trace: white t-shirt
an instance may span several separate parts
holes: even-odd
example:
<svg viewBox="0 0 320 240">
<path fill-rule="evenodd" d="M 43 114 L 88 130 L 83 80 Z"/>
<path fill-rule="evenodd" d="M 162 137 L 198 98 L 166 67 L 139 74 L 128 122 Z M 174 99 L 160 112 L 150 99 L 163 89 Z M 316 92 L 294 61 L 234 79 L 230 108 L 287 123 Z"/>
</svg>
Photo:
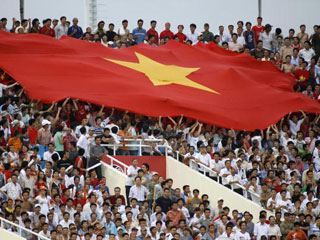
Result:
<svg viewBox="0 0 320 240">
<path fill-rule="evenodd" d="M 275 236 L 280 237 L 282 236 L 280 229 L 278 225 L 274 225 L 274 226 L 269 225 L 269 236 L 273 236 L 271 235 Z"/>
<path fill-rule="evenodd" d="M 298 131 L 300 130 L 300 127 L 304 120 L 305 119 L 301 119 L 296 122 L 298 123 L 295 123 L 291 120 L 289 120 L 290 130 L 293 135 L 296 136 Z"/>
<path fill-rule="evenodd" d="M 243 233 L 240 231 L 238 231 L 235 235 L 235 239 L 238 240 L 250 240 L 251 238 L 248 232 Z"/>
<path fill-rule="evenodd" d="M 238 187 L 236 183 L 230 184 L 230 182 L 239 181 L 240 184 L 241 178 L 238 174 L 236 174 L 233 176 L 231 175 L 227 176 L 227 180 L 228 182 L 231 186 L 232 187 L 234 188 L 232 189 L 238 189 L 240 188 L 239 185 Z"/>
<path fill-rule="evenodd" d="M 204 167 L 201 165 L 203 164 L 208 166 L 210 162 L 211 158 L 209 154 L 208 153 L 204 154 L 199 153 L 194 157 L 199 160 L 202 164 L 199 164 L 200 166 L 199 170 L 202 171 L 204 171 Z"/>
<path fill-rule="evenodd" d="M 268 235 L 269 237 L 269 225 L 265 223 L 264 224 L 258 223 L 256 225 L 255 223 L 254 230 L 254 236 L 258 237 L 257 238 L 257 240 L 260 240 L 263 235 L 267 237 Z"/>
<path fill-rule="evenodd" d="M 135 169 L 132 165 L 128 167 L 127 171 L 127 175 L 132 175 L 134 175 L 130 177 L 128 176 L 127 177 L 125 185 L 128 186 L 133 186 L 133 182 L 135 177 L 137 176 L 138 172 L 138 170 L 141 168 L 137 167 Z"/>
</svg>

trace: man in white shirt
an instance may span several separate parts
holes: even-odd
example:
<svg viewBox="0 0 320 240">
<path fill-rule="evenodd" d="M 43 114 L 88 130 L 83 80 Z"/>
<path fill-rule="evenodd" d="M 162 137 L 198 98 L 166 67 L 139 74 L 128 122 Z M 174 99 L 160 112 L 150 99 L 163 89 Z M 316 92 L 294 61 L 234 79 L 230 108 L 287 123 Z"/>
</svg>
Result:
<svg viewBox="0 0 320 240">
<path fill-rule="evenodd" d="M 59 224 L 62 225 L 62 228 L 66 227 L 69 228 L 69 225 L 73 223 L 74 225 L 74 222 L 70 219 L 70 215 L 69 212 L 64 212 L 63 215 L 63 220 L 60 221 Z"/>
<path fill-rule="evenodd" d="M 220 177 L 222 177 L 222 183 L 223 185 L 227 185 L 228 183 L 227 177 L 231 174 L 231 165 L 230 160 L 226 160 L 225 163 L 225 168 L 221 169 L 220 173 Z"/>
<path fill-rule="evenodd" d="M 292 114 L 289 114 L 289 121 L 290 129 L 291 133 L 295 136 L 297 135 L 297 133 L 300 129 L 301 124 L 303 123 L 306 118 L 306 116 L 304 112 L 302 111 L 300 112 L 303 114 L 303 118 L 301 119 L 299 119 L 297 115 L 293 115 L 292 118 L 292 120 L 290 120 L 290 115 Z"/>
<path fill-rule="evenodd" d="M 306 48 L 300 50 L 299 53 L 299 57 L 305 58 L 304 59 L 305 61 L 309 63 L 310 63 L 312 57 L 315 56 L 315 52 L 314 51 L 311 47 L 311 43 L 309 41 L 305 41 L 304 43 L 304 47 Z"/>
<path fill-rule="evenodd" d="M 136 177 L 135 178 L 135 185 L 134 185 L 130 188 L 129 199 L 135 198 L 139 201 L 138 202 L 140 206 L 144 200 L 145 201 L 147 196 L 149 193 L 148 189 L 144 186 L 143 186 L 141 182 L 141 178 L 138 176 Z"/>
<path fill-rule="evenodd" d="M 283 190 L 280 192 L 281 198 L 282 199 L 278 199 L 277 198 L 275 207 L 277 211 L 281 211 L 283 209 L 287 211 L 291 211 L 292 203 L 289 199 L 286 198 L 287 191 L 285 190 Z"/>
<path fill-rule="evenodd" d="M 208 167 L 211 159 L 210 155 L 208 154 L 206 150 L 206 146 L 203 144 L 199 147 L 200 151 L 195 157 L 195 161 L 199 164 L 199 171 L 202 173 L 204 173 L 205 169 L 203 166 Z M 209 174 L 208 172 L 205 173 Z"/>
<path fill-rule="evenodd" d="M 246 230 L 247 225 L 245 221 L 241 221 L 239 225 L 240 227 L 240 231 L 236 232 L 235 237 L 236 240 L 250 240 L 251 238 L 249 234 Z"/>
<path fill-rule="evenodd" d="M 127 200 L 128 202 L 129 197 L 130 189 L 134 184 L 134 179 L 138 174 L 138 170 L 141 168 L 136 165 L 138 165 L 138 161 L 137 159 L 133 159 L 132 161 L 132 165 L 128 167 L 127 172 L 127 176 L 125 184 L 126 190 L 126 194 Z"/>
<path fill-rule="evenodd" d="M 231 174 L 226 178 L 228 182 L 229 186 L 230 184 L 231 189 L 238 193 L 242 195 L 243 191 L 242 193 L 242 188 L 240 187 L 239 186 L 241 179 L 241 177 L 237 174 L 236 173 L 236 169 L 232 167 L 231 168 Z"/>
<path fill-rule="evenodd" d="M 12 174 L 11 178 L 11 182 L 8 183 L 1 188 L 0 191 L 3 194 L 8 198 L 6 199 L 10 199 L 14 200 L 18 198 L 21 198 L 22 190 L 20 184 L 16 181 L 18 181 L 18 177 L 16 174 Z"/>
<path fill-rule="evenodd" d="M 269 225 L 268 235 L 269 237 L 272 236 L 276 236 L 277 238 L 277 240 L 281 240 L 281 237 L 282 235 L 279 227 L 276 223 L 275 225 L 275 218 L 274 216 L 270 216 L 269 219 L 270 224 Z"/>
<path fill-rule="evenodd" d="M 220 154 L 217 152 L 213 154 L 213 159 L 210 160 L 209 168 L 212 170 L 209 175 L 210 177 L 216 181 L 218 180 L 218 177 L 222 168 L 224 167 L 221 161 L 220 160 Z"/>
<path fill-rule="evenodd" d="M 43 157 L 44 161 L 48 161 L 52 163 L 53 165 L 54 161 L 60 160 L 60 155 L 55 151 L 55 147 L 53 143 L 49 143 L 48 146 L 48 151 L 44 152 L 44 153 Z M 55 157 L 52 158 L 52 157 L 55 153 Z M 57 159 L 52 159 L 54 158 L 59 158 Z"/>
<path fill-rule="evenodd" d="M 66 17 L 64 16 L 63 15 L 60 19 L 61 24 L 58 26 L 56 26 L 54 30 L 55 30 L 57 40 L 58 38 L 59 40 L 62 36 L 67 35 L 68 30 L 68 26 L 66 24 Z"/>
<path fill-rule="evenodd" d="M 260 221 L 256 224 L 255 223 L 254 230 L 254 235 L 256 239 L 256 240 L 260 240 L 262 236 L 264 236 L 268 238 L 269 234 L 269 226 L 266 222 L 265 224 L 266 218 L 267 217 L 263 214 L 261 214 L 259 218 Z"/>
<path fill-rule="evenodd" d="M 190 23 L 190 32 L 191 33 L 187 34 L 187 40 L 193 41 L 192 42 L 192 46 L 193 45 L 197 44 L 198 40 L 198 34 L 199 33 L 195 32 L 196 26 L 193 22 L 191 25 Z"/>
<path fill-rule="evenodd" d="M 77 138 L 79 138 L 81 134 L 80 131 L 81 128 L 83 127 L 87 128 L 86 129 L 87 134 L 89 131 L 89 126 L 86 124 L 88 124 L 88 120 L 86 117 L 81 120 L 81 124 L 77 126 L 75 130 L 75 135 L 76 133 Z"/>
<path fill-rule="evenodd" d="M 86 129 L 87 128 L 83 127 L 79 129 L 81 130 L 80 131 L 81 135 L 77 143 L 77 147 L 80 148 L 84 149 L 85 151 L 84 157 L 85 156 L 88 160 L 89 156 L 89 142 L 86 136 Z"/>
</svg>

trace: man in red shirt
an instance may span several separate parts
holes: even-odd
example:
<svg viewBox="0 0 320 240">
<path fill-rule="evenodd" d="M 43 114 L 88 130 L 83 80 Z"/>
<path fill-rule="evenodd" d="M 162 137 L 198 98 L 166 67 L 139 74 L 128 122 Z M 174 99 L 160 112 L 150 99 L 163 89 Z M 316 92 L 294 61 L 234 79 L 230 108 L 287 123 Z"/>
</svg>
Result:
<svg viewBox="0 0 320 240">
<path fill-rule="evenodd" d="M 297 81 L 297 85 L 300 85 L 303 92 L 305 90 L 308 84 L 309 74 L 309 72 L 306 68 L 308 64 L 305 60 L 302 64 L 302 68 L 297 69 L 295 73 L 296 81 Z"/>
<path fill-rule="evenodd" d="M 251 29 L 254 31 L 256 43 L 259 39 L 260 35 L 260 33 L 264 31 L 264 26 L 262 24 L 262 17 L 258 17 L 257 20 L 257 25 L 256 25 Z"/>
<path fill-rule="evenodd" d="M 55 37 L 55 30 L 52 28 L 50 28 L 51 24 L 51 19 L 46 19 L 46 21 L 45 19 L 43 23 L 44 25 L 44 26 L 40 28 L 40 34 L 49 35 L 47 36 Z"/>
<path fill-rule="evenodd" d="M 170 31 L 170 26 L 172 25 L 168 22 L 166 23 L 165 24 L 165 30 L 160 33 L 160 39 L 162 39 L 167 36 L 171 39 L 172 39 L 174 35 L 173 32 Z"/>
<path fill-rule="evenodd" d="M 313 95 L 313 99 L 316 99 L 317 100 L 320 94 L 320 85 L 318 84 L 316 84 L 314 90 Z"/>
<path fill-rule="evenodd" d="M 157 22 L 154 20 L 153 19 L 150 23 L 151 27 L 147 32 L 147 37 L 150 37 L 148 36 L 153 35 L 154 37 L 154 43 L 158 45 L 159 43 L 159 36 L 157 31 L 155 30 Z"/>
<path fill-rule="evenodd" d="M 178 25 L 178 32 L 174 35 L 178 37 L 180 43 L 184 43 L 186 40 L 186 36 L 183 32 L 184 26 L 182 25 Z"/>
</svg>

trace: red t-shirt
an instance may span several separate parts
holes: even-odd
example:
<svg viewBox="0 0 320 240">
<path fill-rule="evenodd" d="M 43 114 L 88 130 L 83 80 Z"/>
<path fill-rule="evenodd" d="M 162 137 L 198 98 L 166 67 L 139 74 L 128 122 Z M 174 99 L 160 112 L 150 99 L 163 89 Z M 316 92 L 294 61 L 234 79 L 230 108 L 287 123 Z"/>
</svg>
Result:
<svg viewBox="0 0 320 240">
<path fill-rule="evenodd" d="M 162 31 L 160 35 L 160 39 L 165 38 L 163 37 L 169 36 L 171 40 L 174 36 L 173 32 L 169 31 L 171 30 L 166 31 L 168 30 L 163 30 L 165 31 Z"/>
<path fill-rule="evenodd" d="M 55 37 L 55 30 L 51 28 L 50 28 L 48 32 L 48 27 L 46 26 L 44 26 L 40 28 L 40 34 L 44 34 L 52 37 Z"/>
<path fill-rule="evenodd" d="M 179 32 L 174 35 L 176 36 L 179 38 L 179 42 L 182 43 L 184 43 L 186 39 L 186 35 L 182 33 L 179 33 Z"/>
<path fill-rule="evenodd" d="M 297 80 L 297 85 L 303 86 L 307 86 L 308 84 L 309 75 L 309 71 L 300 69 L 297 69 L 295 73 L 295 76 Z"/>
<path fill-rule="evenodd" d="M 78 123 L 80 123 L 82 119 L 86 117 L 87 113 L 85 109 L 84 105 L 82 105 L 78 107 L 78 110 L 76 114 L 76 119 Z"/>
<path fill-rule="evenodd" d="M 320 93 L 316 93 L 314 90 L 313 94 L 313 98 L 317 100 L 320 94 Z"/>
<path fill-rule="evenodd" d="M 258 41 L 260 36 L 260 33 L 263 32 L 265 27 L 264 26 L 260 26 L 260 27 L 256 25 L 254 26 L 253 26 L 252 30 L 254 31 L 255 35 L 255 40 Z"/>
<path fill-rule="evenodd" d="M 28 127 L 28 134 L 30 141 L 31 145 L 35 145 L 36 144 L 36 140 L 38 136 L 38 132 L 36 128 L 31 128 L 29 125 Z"/>
<path fill-rule="evenodd" d="M 154 43 L 158 45 L 159 43 L 159 36 L 157 31 L 150 28 L 147 32 L 147 36 L 152 35 L 154 35 L 155 36 L 154 41 Z"/>
<path fill-rule="evenodd" d="M 299 49 L 300 51 L 301 49 L 301 45 L 299 44 L 296 46 L 292 44 L 291 43 L 290 47 Z"/>
</svg>

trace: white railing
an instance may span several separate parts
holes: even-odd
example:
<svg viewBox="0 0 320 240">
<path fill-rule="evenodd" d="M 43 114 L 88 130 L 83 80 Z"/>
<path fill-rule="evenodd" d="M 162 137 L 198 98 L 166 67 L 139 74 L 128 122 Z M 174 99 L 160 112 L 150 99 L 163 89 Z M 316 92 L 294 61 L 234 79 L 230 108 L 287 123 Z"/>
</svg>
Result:
<svg viewBox="0 0 320 240">
<path fill-rule="evenodd" d="M 114 163 L 116 163 L 122 166 L 123 168 L 123 173 L 127 175 L 127 171 L 129 166 L 120 161 L 113 157 L 109 155 L 105 155 L 110 159 L 110 164 L 113 168 L 115 165 Z M 117 169 L 119 170 L 120 169 L 116 168 Z"/>
<path fill-rule="evenodd" d="M 8 220 L 1 217 L 0 216 L 1 225 L 0 223 L 0 228 L 9 231 L 13 226 L 17 228 L 17 232 L 19 236 L 23 237 L 22 234 L 23 231 L 32 234 L 34 236 L 36 236 L 38 240 L 51 240 L 48 238 L 43 236 L 38 233 L 34 232 L 31 230 L 14 223 Z M 7 225 L 9 226 L 4 226 Z M 14 233 L 13 231 L 12 233 Z"/>
<path fill-rule="evenodd" d="M 148 147 L 146 148 L 152 148 L 151 142 L 152 143 L 158 143 L 164 141 L 161 139 L 122 139 L 121 138 L 120 143 L 106 144 L 101 144 L 101 146 L 112 148 L 113 152 L 113 155 L 117 155 L 116 152 L 116 150 L 120 147 L 131 147 L 138 148 L 138 153 L 140 157 L 142 154 L 142 148 Z M 157 147 L 164 147 L 164 145 L 157 145 Z M 136 143 L 124 143 L 126 142 L 138 142 Z M 143 144 L 145 143 L 151 143 L 149 144 Z"/>
</svg>

